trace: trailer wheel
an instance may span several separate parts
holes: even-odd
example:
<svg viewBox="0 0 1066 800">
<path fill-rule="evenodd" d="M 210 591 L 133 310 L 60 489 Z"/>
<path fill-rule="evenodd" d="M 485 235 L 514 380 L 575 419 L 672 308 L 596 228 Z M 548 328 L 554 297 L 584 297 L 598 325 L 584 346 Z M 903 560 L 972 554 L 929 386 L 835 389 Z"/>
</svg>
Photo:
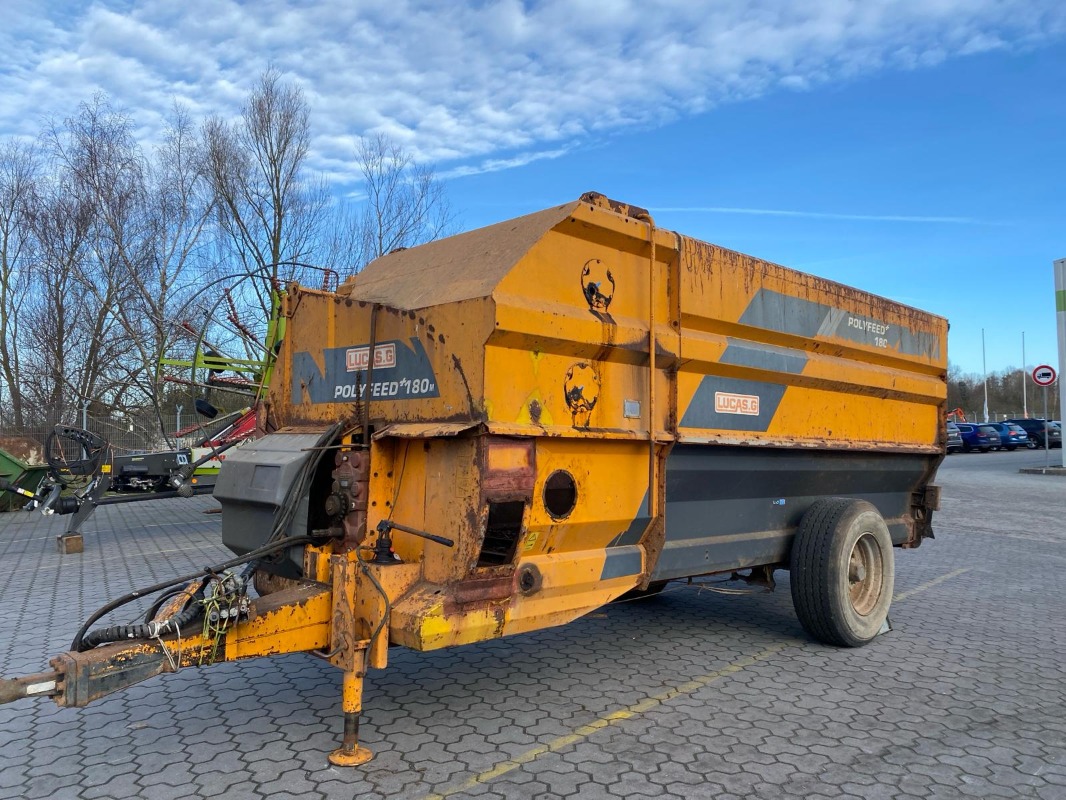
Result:
<svg viewBox="0 0 1066 800">
<path fill-rule="evenodd" d="M 894 567 L 892 543 L 886 524 L 876 508 L 866 501 L 841 498 L 829 498 L 815 502 L 803 516 L 793 542 L 790 560 L 790 578 L 793 603 L 800 621 L 806 631 L 821 642 L 837 646 L 856 647 L 866 644 L 878 634 L 887 618 L 894 586 Z"/>
</svg>

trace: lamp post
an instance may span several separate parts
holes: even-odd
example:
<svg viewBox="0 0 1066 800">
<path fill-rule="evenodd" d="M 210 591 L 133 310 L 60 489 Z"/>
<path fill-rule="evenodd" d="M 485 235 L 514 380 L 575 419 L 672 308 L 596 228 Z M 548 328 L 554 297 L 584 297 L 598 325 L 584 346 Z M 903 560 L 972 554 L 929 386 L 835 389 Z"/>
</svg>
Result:
<svg viewBox="0 0 1066 800">
<path fill-rule="evenodd" d="M 1059 373 L 1059 412 L 1061 417 L 1063 409 L 1066 408 L 1066 381 L 1063 377 L 1063 373 L 1066 369 L 1066 259 L 1061 259 L 1054 262 L 1055 290 L 1055 302 L 1057 322 L 1058 355 Z M 1066 469 L 1066 448 L 1062 448 L 1062 466 Z"/>
<path fill-rule="evenodd" d="M 1028 418 L 1027 403 L 1027 373 L 1025 351 L 1025 334 L 1023 330 L 1022 335 L 1022 373 L 1021 377 L 1023 393 L 1023 418 Z"/>
<path fill-rule="evenodd" d="M 986 423 L 989 419 L 988 400 L 987 375 L 987 371 L 985 353 L 985 330 L 982 328 L 982 363 L 984 383 L 984 395 L 983 418 Z"/>
</svg>

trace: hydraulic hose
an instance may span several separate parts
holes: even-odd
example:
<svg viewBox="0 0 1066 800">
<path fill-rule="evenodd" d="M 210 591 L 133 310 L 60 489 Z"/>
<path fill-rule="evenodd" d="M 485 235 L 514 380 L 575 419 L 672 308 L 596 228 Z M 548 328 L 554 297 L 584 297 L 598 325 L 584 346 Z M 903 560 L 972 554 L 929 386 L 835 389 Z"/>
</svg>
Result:
<svg viewBox="0 0 1066 800">
<path fill-rule="evenodd" d="M 82 652 L 102 643 L 130 639 L 154 638 L 159 633 L 149 630 L 150 623 L 110 627 L 86 634 L 92 624 L 111 611 L 144 596 L 165 590 L 202 577 L 211 577 L 232 567 L 248 563 L 275 552 L 291 547 L 314 542 L 317 538 L 310 536 L 288 537 L 284 535 L 292 519 L 300 499 L 306 491 L 325 451 L 317 449 L 332 441 L 342 429 L 341 423 L 335 423 L 317 441 L 316 454 L 306 462 L 288 492 L 276 516 L 267 544 L 241 556 L 195 573 L 167 580 L 142 589 L 135 590 L 107 604 L 94 613 L 82 626 L 75 636 L 70 649 L 77 652 Z"/>
<path fill-rule="evenodd" d="M 210 577 L 233 567 L 248 563 L 277 550 L 314 542 L 316 537 L 308 536 L 286 538 L 273 542 L 236 558 L 227 561 L 213 567 L 208 567 L 198 572 L 163 581 L 141 589 L 134 590 L 123 596 L 106 604 L 89 617 L 76 634 L 69 649 L 76 652 L 82 652 L 90 648 L 85 645 L 84 641 L 90 626 L 106 614 L 137 599 L 181 584 L 185 584 L 197 578 Z"/>
<path fill-rule="evenodd" d="M 97 629 L 84 636 L 81 645 L 82 650 L 91 649 L 99 645 L 118 641 L 155 638 L 165 632 L 176 632 L 196 619 L 203 612 L 201 601 L 204 595 L 204 590 L 202 586 L 192 597 L 188 606 L 164 622 L 115 626 Z"/>
</svg>

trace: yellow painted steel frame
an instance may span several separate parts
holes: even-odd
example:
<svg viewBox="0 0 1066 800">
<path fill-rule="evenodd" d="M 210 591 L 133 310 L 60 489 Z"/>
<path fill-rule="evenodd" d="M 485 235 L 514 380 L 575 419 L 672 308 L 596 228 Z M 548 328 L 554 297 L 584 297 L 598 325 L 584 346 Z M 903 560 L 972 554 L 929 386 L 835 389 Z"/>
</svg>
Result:
<svg viewBox="0 0 1066 800">
<path fill-rule="evenodd" d="M 637 585 L 643 573 L 644 560 L 639 546 L 618 550 L 629 570 L 615 575 L 604 568 L 611 553 L 607 546 L 637 518 L 647 491 L 647 446 L 637 441 L 609 441 L 546 439 L 535 442 L 530 463 L 523 447 L 512 447 L 513 439 L 471 436 L 430 439 L 383 438 L 373 442 L 369 529 L 386 519 L 456 540 L 453 550 L 394 530 L 392 546 L 404 565 L 382 567 L 349 559 L 338 568 L 339 556 L 334 556 L 334 587 L 345 586 L 350 599 L 338 604 L 337 615 L 347 606 L 372 629 L 381 623 L 382 594 L 364 575 L 373 574 L 389 596 L 388 640 L 416 649 L 427 650 L 562 624 L 604 604 Z M 481 476 L 485 470 L 506 484 L 508 472 L 529 474 L 528 493 L 518 501 L 524 504 L 520 538 L 514 542 L 514 558 L 504 565 L 479 565 L 479 553 L 488 523 L 488 501 L 482 501 Z M 567 519 L 553 519 L 539 498 L 550 475 L 563 470 L 575 477 L 578 502 Z M 373 666 L 384 665 L 383 639 L 370 649 Z M 365 627 L 359 635 L 370 638 Z"/>
<path fill-rule="evenodd" d="M 946 387 L 946 320 L 871 295 L 656 228 L 648 213 L 590 194 L 575 202 L 380 259 L 333 293 L 291 286 L 272 336 L 286 330 L 264 411 L 275 430 L 320 431 L 339 420 L 370 450 L 356 474 L 367 488 L 365 521 L 349 497 L 344 538 L 304 549 L 304 581 L 281 580 L 217 641 L 197 635 L 111 645 L 55 658 L 57 702 L 77 706 L 162 672 L 207 662 L 312 651 L 341 669 L 345 740 L 329 757 L 335 765 L 360 765 L 371 757 L 357 740 L 366 669 L 386 667 L 390 643 L 426 651 L 564 624 L 634 589 L 648 587 L 664 541 L 665 459 L 675 444 L 715 444 L 916 454 L 934 459 L 940 454 Z M 395 558 L 371 548 L 380 541 L 379 526 L 390 527 Z M 423 531 L 453 541 L 451 548 L 403 530 Z M 18 697 L 26 681 L 15 681 L 4 690 Z"/>
<path fill-rule="evenodd" d="M 340 419 L 356 430 L 371 424 L 366 526 L 354 537 L 305 550 L 305 582 L 257 600 L 255 616 L 228 630 L 223 657 L 227 659 L 316 650 L 343 671 L 344 745 L 330 757 L 337 764 L 360 764 L 370 756 L 357 742 L 362 680 L 367 668 L 386 666 L 390 642 L 425 651 L 564 624 L 650 581 L 662 544 L 666 457 L 676 442 L 938 454 L 945 393 L 946 321 L 867 294 L 656 228 L 648 214 L 590 195 L 575 203 L 380 259 L 334 294 L 293 286 L 284 296 L 286 331 L 269 397 L 270 421 L 281 430 L 320 430 Z M 393 528 L 391 541 L 398 563 L 375 563 L 370 551 L 384 522 L 453 539 L 453 548 Z M 95 650 L 63 662 L 72 680 L 96 661 Z M 202 642 L 195 636 L 180 645 L 176 663 L 191 665 Z M 549 502 L 562 480 L 568 502 Z"/>
<path fill-rule="evenodd" d="M 328 585 L 301 581 L 290 587 L 255 601 L 250 617 L 232 625 L 218 641 L 199 633 L 181 636 L 175 635 L 134 643 L 119 642 L 82 652 L 68 652 L 52 660 L 61 690 L 56 696 L 57 703 L 66 706 L 81 706 L 158 674 L 225 661 L 295 652 L 314 651 L 328 646 L 332 638 L 331 626 L 332 593 Z"/>
<path fill-rule="evenodd" d="M 578 202 L 383 258 L 333 294 L 293 286 L 287 297 L 288 329 L 270 396 L 278 425 L 318 426 L 341 418 L 362 422 L 369 396 L 371 423 L 377 431 L 372 447 L 368 531 L 386 520 L 455 539 L 453 550 L 395 530 L 394 548 L 407 566 L 403 579 L 390 584 L 388 620 L 382 624 L 382 591 L 368 577 L 399 574 L 349 561 L 334 567 L 333 584 L 344 583 L 351 605 L 378 636 L 417 649 L 431 649 L 562 624 L 648 581 L 662 545 L 665 488 L 662 464 L 675 442 L 937 454 L 945 392 L 946 322 L 939 318 L 833 283 L 656 228 L 648 214 L 591 195 Z M 521 503 L 518 540 L 505 560 L 496 564 L 482 555 L 494 508 Z M 572 476 L 577 499 L 572 513 L 553 518 L 544 503 L 545 484 L 556 471 Z M 360 369 L 373 358 L 372 386 L 360 387 Z M 415 362 L 424 378 L 411 382 Z M 766 422 L 746 425 L 759 412 Z"/>
</svg>

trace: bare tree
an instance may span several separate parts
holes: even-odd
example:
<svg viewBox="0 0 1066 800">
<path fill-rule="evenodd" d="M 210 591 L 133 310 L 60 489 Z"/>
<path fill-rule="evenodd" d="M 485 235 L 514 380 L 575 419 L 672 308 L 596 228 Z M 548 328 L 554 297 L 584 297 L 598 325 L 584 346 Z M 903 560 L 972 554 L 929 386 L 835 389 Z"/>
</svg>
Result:
<svg viewBox="0 0 1066 800">
<path fill-rule="evenodd" d="M 263 322 L 270 313 L 270 292 L 279 282 L 293 276 L 298 279 L 308 277 L 296 264 L 311 261 L 329 198 L 323 181 L 309 179 L 304 168 L 310 141 L 309 108 L 300 88 L 284 82 L 279 71 L 271 67 L 261 76 L 242 112 L 240 121 L 231 125 L 218 118 L 210 118 L 203 127 L 205 171 L 217 201 L 217 221 L 230 255 L 241 272 L 261 277 L 254 285 Z"/>
<path fill-rule="evenodd" d="M 309 108 L 302 91 L 271 68 L 259 78 L 237 122 L 208 118 L 198 134 L 185 109 L 175 108 L 157 149 L 143 150 L 134 121 L 100 94 L 80 106 L 71 117 L 47 126 L 36 149 L 12 143 L 0 148 L 0 390 L 0 401 L 18 424 L 60 418 L 88 398 L 102 414 L 175 400 L 173 391 L 160 384 L 160 356 L 192 350 L 192 341 L 176 323 L 189 322 L 225 355 L 259 356 L 275 290 L 292 278 L 306 284 L 322 282 L 323 273 L 307 264 L 354 272 L 377 256 L 450 233 L 454 220 L 443 186 L 433 172 L 384 135 L 366 138 L 355 153 L 365 186 L 365 202 L 338 211 L 322 178 L 309 175 L 306 165 L 310 144 Z M 237 276 L 253 278 L 235 286 Z"/>
<path fill-rule="evenodd" d="M 149 201 L 144 213 L 151 224 L 153 264 L 137 285 L 147 312 L 151 349 L 145 349 L 144 355 L 154 368 L 182 335 L 181 323 L 204 281 L 205 269 L 204 234 L 213 210 L 213 199 L 209 185 L 202 172 L 203 157 L 201 144 L 194 134 L 193 126 L 185 108 L 175 107 L 149 174 Z M 161 407 L 166 388 L 158 379 L 152 381 L 152 392 L 157 410 Z M 145 377 L 161 378 L 161 371 L 153 369 Z"/>
<path fill-rule="evenodd" d="M 92 209 L 63 178 L 52 177 L 43 181 L 41 189 L 35 197 L 31 217 L 34 237 L 37 243 L 37 263 L 34 270 L 36 289 L 28 300 L 24 321 L 26 338 L 34 344 L 25 350 L 29 368 L 24 370 L 23 388 L 43 419 L 56 421 L 72 401 L 85 396 L 81 390 L 88 382 L 75 375 L 80 361 L 84 367 L 85 318 L 93 312 L 87 304 L 80 277 L 90 243 Z"/>
<path fill-rule="evenodd" d="M 66 185 L 91 210 L 89 259 L 82 260 L 74 274 L 97 313 L 81 315 L 92 326 L 83 333 L 86 341 L 84 383 L 79 392 L 100 391 L 99 381 L 104 376 L 92 368 L 117 341 L 123 345 L 118 358 L 108 360 L 108 407 L 125 410 L 150 402 L 159 410 L 164 393 L 158 365 L 179 332 L 174 322 L 198 288 L 199 243 L 210 212 L 210 199 L 201 173 L 197 139 L 185 110 L 175 107 L 152 158 L 146 157 L 135 137 L 133 122 L 99 95 L 60 126 L 53 125 L 46 136 L 58 171 L 66 177 Z"/>
<path fill-rule="evenodd" d="M 418 245 L 452 233 L 455 225 L 455 218 L 444 186 L 430 166 L 416 163 L 408 151 L 383 133 L 361 140 L 356 156 L 363 180 L 366 197 L 360 206 L 346 211 L 330 246 L 335 264 L 353 274 L 371 261 L 394 250 Z"/>
<path fill-rule="evenodd" d="M 42 139 L 50 160 L 48 177 L 42 183 L 34 205 L 34 232 L 38 245 L 40 289 L 34 299 L 34 322 L 39 340 L 43 342 L 38 394 L 50 417 L 57 419 L 75 401 L 92 400 L 111 410 L 141 403 L 137 377 L 145 371 L 145 361 L 137 357 L 142 330 L 123 323 L 145 316 L 137 291 L 138 281 L 153 265 L 151 224 L 143 212 L 146 202 L 145 164 L 129 118 L 115 111 L 101 94 L 61 123 L 51 122 Z"/>
<path fill-rule="evenodd" d="M 32 289 L 30 263 L 33 242 L 29 217 L 38 165 L 37 154 L 32 147 L 16 142 L 9 142 L 0 149 L 0 371 L 10 405 L 11 421 L 18 428 L 25 426 L 21 348 L 25 345 L 20 327 L 24 306 Z M 0 408 L 4 400 L 0 396 Z"/>
</svg>

